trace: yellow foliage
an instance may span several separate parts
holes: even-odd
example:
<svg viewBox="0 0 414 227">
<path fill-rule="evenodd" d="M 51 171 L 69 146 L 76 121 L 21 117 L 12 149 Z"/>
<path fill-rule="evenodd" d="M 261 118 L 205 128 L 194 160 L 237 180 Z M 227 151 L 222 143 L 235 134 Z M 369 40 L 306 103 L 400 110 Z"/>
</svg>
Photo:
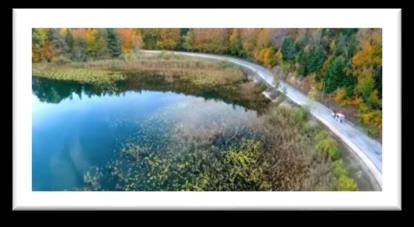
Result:
<svg viewBox="0 0 414 227">
<path fill-rule="evenodd" d="M 142 40 L 141 35 L 136 29 L 126 28 L 121 28 L 119 29 L 118 30 L 118 34 L 119 34 L 122 46 L 122 52 L 125 54 L 131 53 L 134 49 L 140 47 L 142 43 Z"/>
<path fill-rule="evenodd" d="M 76 29 L 72 29 L 72 35 L 74 39 L 86 39 L 86 29 L 82 28 L 74 28 Z"/>
<path fill-rule="evenodd" d="M 325 75 L 325 73 L 328 67 L 331 63 L 333 59 L 333 56 L 329 56 L 325 62 L 324 62 L 322 67 L 320 71 L 320 75 Z"/>
<path fill-rule="evenodd" d="M 173 29 L 161 29 L 160 32 L 160 38 L 161 42 L 159 43 L 159 47 L 163 49 L 175 49 L 179 43 L 180 41 L 180 29 L 176 28 L 171 28 Z"/>
<path fill-rule="evenodd" d="M 229 36 L 229 30 L 224 28 L 217 29 L 217 28 L 208 29 L 204 28 L 200 29 L 194 28 L 195 29 L 190 29 L 188 33 L 190 46 L 197 51 L 201 51 L 219 53 L 224 52 L 228 46 Z"/>
<path fill-rule="evenodd" d="M 378 45 L 373 46 L 368 43 L 364 45 L 360 51 L 355 54 L 352 60 L 353 66 L 356 69 L 370 68 L 376 65 L 381 65 L 382 63 L 382 47 Z"/>
<path fill-rule="evenodd" d="M 256 47 L 258 48 L 262 48 L 265 47 L 270 46 L 271 33 L 270 29 L 261 28 L 257 35 Z"/>
<path fill-rule="evenodd" d="M 379 106 L 381 101 L 378 96 L 378 91 L 376 90 L 374 90 L 370 95 L 368 99 L 368 103 L 372 106 L 376 107 Z"/>
<path fill-rule="evenodd" d="M 346 95 L 346 89 L 343 87 L 342 87 L 336 91 L 334 98 L 335 102 L 341 105 L 342 106 L 346 104 L 344 101 L 345 101 Z"/>
<path fill-rule="evenodd" d="M 278 63 L 281 57 L 281 55 L 280 51 L 279 51 L 275 53 L 271 46 L 266 48 L 263 48 L 256 52 L 255 57 L 256 60 L 265 66 L 269 68 L 273 67 L 274 65 Z"/>
<path fill-rule="evenodd" d="M 360 118 L 362 123 L 373 127 L 380 128 L 382 127 L 382 111 L 378 110 L 372 110 L 374 111 L 370 111 L 363 113 L 362 113 Z"/>
<path fill-rule="evenodd" d="M 85 37 L 87 45 L 89 46 L 93 46 L 96 40 L 96 35 L 98 31 L 97 29 L 86 29 L 85 33 Z"/>
<path fill-rule="evenodd" d="M 59 34 L 63 37 L 65 37 L 66 33 L 68 32 L 69 28 L 59 28 L 58 30 Z"/>
<path fill-rule="evenodd" d="M 357 106 L 361 104 L 363 101 L 360 97 L 356 97 L 346 100 L 346 105 L 353 105 Z"/>
</svg>

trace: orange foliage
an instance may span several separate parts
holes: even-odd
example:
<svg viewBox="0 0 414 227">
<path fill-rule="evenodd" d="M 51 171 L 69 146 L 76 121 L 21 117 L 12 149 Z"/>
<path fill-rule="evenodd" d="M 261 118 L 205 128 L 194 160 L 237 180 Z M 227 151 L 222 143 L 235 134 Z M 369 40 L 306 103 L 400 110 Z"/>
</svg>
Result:
<svg viewBox="0 0 414 227">
<path fill-rule="evenodd" d="M 122 46 L 122 52 L 126 54 L 131 52 L 132 51 L 134 47 L 133 42 L 133 29 L 129 28 L 121 28 L 117 30 L 120 37 L 121 42 Z"/>
<path fill-rule="evenodd" d="M 334 98 L 335 102 L 341 105 L 342 106 L 346 104 L 345 100 L 344 100 L 346 97 L 346 89 L 343 87 L 342 87 L 338 89 L 335 94 Z"/>
<path fill-rule="evenodd" d="M 74 39 L 85 39 L 86 41 L 86 29 L 84 28 L 76 28 L 72 29 L 72 35 Z"/>
<path fill-rule="evenodd" d="M 223 53 L 227 50 L 228 46 L 229 34 L 229 29 L 190 29 L 188 34 L 191 47 L 196 50 L 201 51 L 219 53 Z"/>
<path fill-rule="evenodd" d="M 142 40 L 140 32 L 136 29 L 126 28 L 121 28 L 117 30 L 120 37 L 121 42 L 122 46 L 122 52 L 126 54 L 131 53 L 134 49 L 139 48 L 140 48 L 142 44 Z"/>
<path fill-rule="evenodd" d="M 176 28 L 173 28 L 169 29 L 161 29 L 160 32 L 160 40 L 158 44 L 159 48 L 164 49 L 175 49 L 178 45 L 180 41 L 180 29 Z"/>
<path fill-rule="evenodd" d="M 248 29 L 242 29 L 240 30 L 240 34 L 242 41 L 242 47 L 250 56 L 256 46 L 256 39 L 259 29 L 254 29 L 250 28 Z"/>
<path fill-rule="evenodd" d="M 269 68 L 273 67 L 276 63 L 277 64 L 280 59 L 280 53 L 275 53 L 275 51 L 271 48 L 273 47 L 268 47 L 262 49 L 257 52 L 256 51 L 255 58 L 256 60 L 261 63 L 265 66 Z"/>
<path fill-rule="evenodd" d="M 259 29 L 256 39 L 256 48 L 258 48 L 269 47 L 271 44 L 270 39 L 271 41 L 271 30 L 269 29 Z"/>
</svg>

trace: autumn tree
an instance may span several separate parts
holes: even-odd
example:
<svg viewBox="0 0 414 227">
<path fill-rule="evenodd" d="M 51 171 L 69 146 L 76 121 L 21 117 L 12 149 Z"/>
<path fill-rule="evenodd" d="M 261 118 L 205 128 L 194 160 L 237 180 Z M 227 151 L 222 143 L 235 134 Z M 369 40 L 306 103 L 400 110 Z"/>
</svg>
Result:
<svg viewBox="0 0 414 227">
<path fill-rule="evenodd" d="M 108 55 L 109 50 L 108 49 L 106 39 L 106 31 L 102 29 L 86 29 L 85 32 L 86 52 L 87 57 L 93 59 L 102 58 Z"/>
<path fill-rule="evenodd" d="M 133 39 L 133 29 L 129 28 L 119 28 L 121 29 L 117 29 L 122 47 L 122 53 L 127 54 L 132 52 L 134 48 Z"/>
<path fill-rule="evenodd" d="M 258 29 L 248 28 L 250 29 L 240 29 L 240 38 L 241 36 L 243 50 L 247 57 L 254 58 L 254 51 L 256 48 L 256 38 L 258 33 Z"/>
<path fill-rule="evenodd" d="M 32 31 L 32 59 L 34 62 L 38 62 L 43 60 L 47 58 L 50 54 L 51 50 L 50 44 L 47 39 L 48 33 L 48 29 L 42 28 L 33 28 Z"/>
<path fill-rule="evenodd" d="M 382 79 L 380 79 L 382 76 L 382 48 L 381 29 L 360 29 L 358 33 L 359 45 L 359 51 L 353 56 L 352 63 L 353 69 L 358 79 L 356 90 L 363 98 L 366 101 L 372 106 L 378 106 L 379 104 L 377 100 L 379 100 L 378 94 L 380 89 L 381 91 L 383 86 L 379 84 L 382 83 Z"/>
<path fill-rule="evenodd" d="M 229 33 L 228 29 L 224 29 L 220 28 L 221 29 L 190 29 L 188 33 L 189 41 L 191 48 L 197 51 L 205 52 L 222 53 L 226 53 L 229 47 Z"/>
<path fill-rule="evenodd" d="M 141 32 L 139 29 L 125 28 L 119 28 L 121 29 L 117 29 L 119 35 L 120 41 L 122 48 L 122 53 L 127 54 L 131 53 L 140 48 L 141 48 L 142 44 L 143 40 L 142 42 Z"/>
<path fill-rule="evenodd" d="M 180 29 L 176 28 L 169 28 L 167 29 L 161 29 L 159 33 L 159 38 L 157 42 L 157 48 L 160 49 L 174 50 L 178 48 L 178 44 L 179 45 L 181 40 L 180 33 Z"/>
<path fill-rule="evenodd" d="M 270 68 L 277 64 L 280 59 L 280 57 L 277 53 L 275 49 L 272 47 L 262 48 L 258 53 L 256 53 L 255 57 L 258 62 L 269 68 Z"/>
</svg>

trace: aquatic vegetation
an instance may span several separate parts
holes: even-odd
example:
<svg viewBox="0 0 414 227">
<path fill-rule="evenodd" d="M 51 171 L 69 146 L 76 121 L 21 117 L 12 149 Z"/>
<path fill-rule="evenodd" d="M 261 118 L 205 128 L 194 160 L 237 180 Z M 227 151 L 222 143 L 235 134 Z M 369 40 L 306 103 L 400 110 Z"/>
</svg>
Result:
<svg viewBox="0 0 414 227">
<path fill-rule="evenodd" d="M 141 135 L 124 146 L 118 157 L 98 172 L 94 168 L 87 174 L 89 181 L 85 181 L 86 190 L 121 190 L 144 191 L 267 191 L 314 190 L 336 190 L 345 191 L 358 189 L 356 183 L 351 177 L 339 156 L 334 158 L 325 158 L 327 154 L 319 152 L 322 141 L 332 138 L 318 125 L 296 121 L 298 108 L 284 105 L 271 107 L 269 113 L 262 116 L 249 128 L 238 128 L 231 125 L 219 124 L 213 124 L 209 127 L 201 126 L 190 120 L 188 124 L 194 124 L 201 132 L 189 128 L 193 135 L 181 130 L 188 128 L 180 121 L 162 122 L 162 124 L 174 123 L 177 127 L 171 131 L 165 132 L 167 136 L 162 139 L 165 143 L 160 146 L 151 140 L 142 140 Z M 156 118 L 146 123 L 151 124 L 163 117 Z M 309 138 L 306 133 L 313 134 Z M 100 188 L 96 185 L 106 185 Z M 335 143 L 335 149 L 339 151 Z"/>
<path fill-rule="evenodd" d="M 243 140 L 239 146 L 235 146 L 223 151 L 214 151 L 208 148 L 202 149 L 193 147 L 186 151 L 174 151 L 170 150 L 161 152 L 142 149 L 138 146 L 130 146 L 120 154 L 122 158 L 116 160 L 112 162 L 103 169 L 93 169 L 85 175 L 86 190 L 110 190 L 143 191 L 245 191 L 270 190 L 270 182 L 267 178 L 268 175 L 264 174 L 266 170 L 266 164 L 263 158 L 259 158 L 262 154 L 260 147 L 260 142 L 252 140 Z M 106 185 L 106 188 L 99 187 L 98 185 Z M 164 155 L 166 151 L 170 155 Z"/>
</svg>

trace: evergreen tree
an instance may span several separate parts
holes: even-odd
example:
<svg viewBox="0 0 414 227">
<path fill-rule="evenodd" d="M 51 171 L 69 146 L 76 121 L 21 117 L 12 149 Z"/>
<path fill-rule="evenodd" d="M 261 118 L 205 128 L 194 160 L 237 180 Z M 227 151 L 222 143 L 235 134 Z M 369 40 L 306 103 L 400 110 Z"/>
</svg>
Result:
<svg viewBox="0 0 414 227">
<path fill-rule="evenodd" d="M 87 56 L 86 52 L 87 48 L 87 44 L 85 40 L 86 39 L 80 38 L 76 38 L 78 39 L 74 39 L 72 54 L 71 56 L 72 60 L 79 61 L 86 61 Z"/>
<path fill-rule="evenodd" d="M 68 53 L 71 53 L 73 49 L 74 41 L 72 33 L 70 29 L 69 28 L 66 32 L 65 37 L 65 41 L 67 45 L 68 49 Z"/>
<path fill-rule="evenodd" d="M 317 45 L 310 50 L 309 58 L 308 59 L 307 70 L 309 73 L 318 72 L 322 67 L 325 60 L 325 53 L 322 46 L 321 45 Z"/>
<path fill-rule="evenodd" d="M 288 37 L 284 39 L 282 46 L 282 56 L 283 60 L 290 61 L 295 59 L 296 53 L 296 48 L 295 44 L 293 40 L 289 35 Z"/>
<path fill-rule="evenodd" d="M 144 47 L 147 49 L 156 49 L 158 48 L 157 44 L 159 40 L 160 34 L 159 30 L 157 29 L 144 29 L 143 32 L 143 37 Z"/>
<path fill-rule="evenodd" d="M 345 61 L 344 59 L 341 55 L 340 57 L 336 57 L 328 67 L 323 79 L 324 79 L 324 92 L 326 93 L 330 93 L 334 92 L 337 88 L 343 85 L 343 80 L 346 76 L 344 71 L 345 65 Z"/>
<path fill-rule="evenodd" d="M 229 52 L 231 55 L 240 56 L 240 57 L 244 56 L 243 48 L 242 43 L 242 41 L 240 35 L 238 31 L 232 31 L 234 32 L 230 35 L 229 42 Z"/>
<path fill-rule="evenodd" d="M 65 41 L 56 28 L 50 28 L 48 34 L 48 38 L 52 46 L 54 53 L 55 57 L 56 56 L 68 53 L 68 47 Z"/>
<path fill-rule="evenodd" d="M 121 55 L 122 53 L 119 37 L 115 29 L 111 28 L 107 29 L 107 42 L 108 48 L 110 52 L 113 57 L 117 57 Z"/>
</svg>

